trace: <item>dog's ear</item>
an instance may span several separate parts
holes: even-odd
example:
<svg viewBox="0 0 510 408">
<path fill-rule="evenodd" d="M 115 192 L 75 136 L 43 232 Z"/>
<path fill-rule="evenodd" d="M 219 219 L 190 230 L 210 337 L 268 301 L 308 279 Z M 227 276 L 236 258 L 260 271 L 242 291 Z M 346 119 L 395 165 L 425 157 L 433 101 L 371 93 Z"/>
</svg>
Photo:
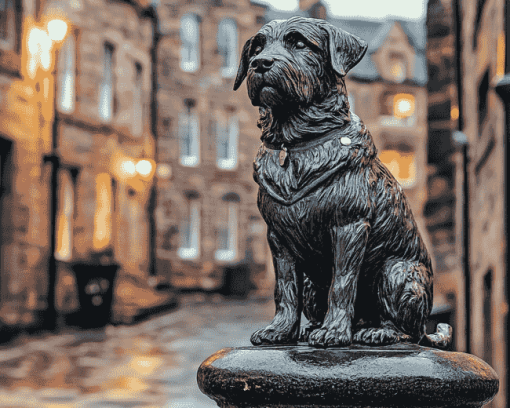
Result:
<svg viewBox="0 0 510 408">
<path fill-rule="evenodd" d="M 248 65 L 249 53 L 253 37 L 248 40 L 243 47 L 239 66 L 233 89 L 235 91 L 237 90 L 245 78 L 247 74 L 248 69 Z"/>
<path fill-rule="evenodd" d="M 366 42 L 358 37 L 332 25 L 327 24 L 323 26 L 328 35 L 329 56 L 332 67 L 336 74 L 342 77 L 346 75 L 364 56 L 367 50 L 368 46 Z"/>
</svg>

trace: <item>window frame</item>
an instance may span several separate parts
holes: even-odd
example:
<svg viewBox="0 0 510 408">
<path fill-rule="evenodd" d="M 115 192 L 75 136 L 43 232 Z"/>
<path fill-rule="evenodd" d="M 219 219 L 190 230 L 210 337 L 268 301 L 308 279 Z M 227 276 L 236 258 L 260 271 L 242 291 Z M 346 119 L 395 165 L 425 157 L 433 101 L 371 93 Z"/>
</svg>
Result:
<svg viewBox="0 0 510 408">
<path fill-rule="evenodd" d="M 177 251 L 178 258 L 192 260 L 200 258 L 201 218 L 201 205 L 199 197 L 187 197 L 187 212 L 186 217 L 181 218 L 181 222 L 179 228 L 179 235 L 180 245 Z M 186 230 L 186 236 L 182 233 Z"/>
<path fill-rule="evenodd" d="M 77 61 L 77 39 L 72 32 L 66 39 L 59 51 L 58 58 L 58 67 L 59 67 L 57 75 L 58 79 L 58 89 L 57 102 L 58 110 L 63 113 L 70 113 L 74 112 L 76 105 L 76 82 L 77 77 L 76 73 Z M 64 106 L 63 104 L 66 99 L 65 93 L 67 85 L 66 86 L 67 79 L 69 79 L 71 91 L 70 103 L 68 107 Z"/>
<path fill-rule="evenodd" d="M 225 200 L 224 197 L 222 205 L 227 205 L 227 209 L 226 230 L 226 240 L 227 246 L 224 248 L 217 248 L 214 256 L 217 261 L 228 262 L 236 260 L 238 253 L 238 247 L 239 215 L 239 200 Z M 218 234 L 218 247 L 220 246 L 220 237 Z"/>
<path fill-rule="evenodd" d="M 222 63 L 221 72 L 222 77 L 227 78 L 231 78 L 235 76 L 237 72 L 238 54 L 238 32 L 236 19 L 226 18 L 221 20 L 218 26 L 217 41 L 218 50 L 223 59 Z"/>
<path fill-rule="evenodd" d="M 133 93 L 133 110 L 132 131 L 134 136 L 139 137 L 143 134 L 144 127 L 143 124 L 143 110 L 144 106 L 143 93 L 143 66 L 140 62 L 136 61 L 134 64 L 134 70 Z"/>
<path fill-rule="evenodd" d="M 54 256 L 58 261 L 68 262 L 72 260 L 73 254 L 74 237 L 73 235 L 75 207 L 76 186 L 71 172 L 67 169 L 61 169 L 58 174 L 60 188 L 58 192 L 57 216 L 55 225 L 56 233 L 56 244 Z M 66 247 L 68 252 L 66 254 L 62 254 Z M 67 239 L 63 238 L 67 236 Z"/>
<path fill-rule="evenodd" d="M 113 120 L 114 112 L 115 86 L 115 76 L 114 72 L 115 62 L 114 60 L 115 56 L 115 46 L 110 42 L 107 41 L 103 43 L 103 72 L 101 81 L 99 85 L 99 102 L 98 107 L 99 115 L 102 121 L 108 123 Z M 105 108 L 108 108 L 108 115 L 105 114 Z M 108 95 L 104 94 L 109 91 Z"/>
<path fill-rule="evenodd" d="M 216 163 L 218 168 L 225 170 L 232 170 L 236 169 L 238 162 L 238 146 L 240 129 L 239 131 L 239 120 L 237 115 L 232 115 L 226 122 L 216 121 Z M 220 140 L 223 141 L 226 146 L 226 156 L 224 157 L 220 156 Z M 220 139 L 223 131 L 226 135 Z"/>
<path fill-rule="evenodd" d="M 196 72 L 199 70 L 201 62 L 201 41 L 200 20 L 198 15 L 191 13 L 185 13 L 180 20 L 180 37 L 181 41 L 180 54 L 180 67 L 182 71 L 191 73 Z M 190 34 L 185 31 L 191 27 L 185 27 L 186 23 L 190 24 L 195 32 Z"/>
<path fill-rule="evenodd" d="M 182 166 L 191 167 L 197 167 L 200 162 L 200 121 L 196 111 L 195 113 L 191 107 L 187 107 L 187 112 L 182 112 L 179 116 L 179 141 L 180 139 L 179 148 L 180 151 L 179 156 L 179 161 Z M 185 140 L 189 140 L 189 154 L 184 154 L 184 144 Z"/>
</svg>

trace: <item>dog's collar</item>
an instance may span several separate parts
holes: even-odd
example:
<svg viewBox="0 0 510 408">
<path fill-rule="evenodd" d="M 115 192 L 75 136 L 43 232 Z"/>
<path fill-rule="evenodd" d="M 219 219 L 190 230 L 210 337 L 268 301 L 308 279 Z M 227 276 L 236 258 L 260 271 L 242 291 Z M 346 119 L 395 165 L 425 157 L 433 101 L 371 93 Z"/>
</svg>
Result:
<svg viewBox="0 0 510 408">
<path fill-rule="evenodd" d="M 267 148 L 273 150 L 279 150 L 294 151 L 305 150 L 316 146 L 324 143 L 328 141 L 339 137 L 344 130 L 343 128 L 341 129 L 335 129 L 320 136 L 312 139 L 290 144 L 284 142 L 280 143 L 270 143 L 266 141 L 263 141 L 263 145 Z M 351 139 L 347 137 L 341 137 L 340 140 L 343 145 L 348 145 L 351 143 Z"/>
</svg>

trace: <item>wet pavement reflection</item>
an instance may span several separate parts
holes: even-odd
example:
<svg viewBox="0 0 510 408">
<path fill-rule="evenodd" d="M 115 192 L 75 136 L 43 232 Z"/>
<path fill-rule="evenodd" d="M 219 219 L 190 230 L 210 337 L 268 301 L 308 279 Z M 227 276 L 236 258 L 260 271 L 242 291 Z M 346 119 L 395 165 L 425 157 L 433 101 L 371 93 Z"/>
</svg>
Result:
<svg viewBox="0 0 510 408">
<path fill-rule="evenodd" d="M 59 335 L 34 335 L 19 339 L 11 346 L 3 346 L 0 350 L 0 407 L 66 408 L 71 407 L 147 407 L 190 408 L 213 407 L 217 406 L 199 391 L 196 382 L 196 370 L 203 360 L 216 351 L 224 347 L 235 347 L 249 345 L 249 337 L 254 330 L 269 322 L 274 312 L 273 302 L 266 299 L 234 300 L 215 295 L 184 295 L 180 308 L 175 311 L 153 317 L 141 323 L 130 326 L 108 326 L 102 330 L 67 331 Z"/>
</svg>

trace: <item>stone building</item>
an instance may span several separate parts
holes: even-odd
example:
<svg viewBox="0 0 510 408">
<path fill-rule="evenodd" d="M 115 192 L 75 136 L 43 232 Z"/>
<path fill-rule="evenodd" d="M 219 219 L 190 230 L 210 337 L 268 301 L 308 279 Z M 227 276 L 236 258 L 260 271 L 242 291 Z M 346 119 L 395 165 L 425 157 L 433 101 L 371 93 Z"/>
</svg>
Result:
<svg viewBox="0 0 510 408">
<path fill-rule="evenodd" d="M 436 316 L 437 321 L 449 321 L 454 327 L 455 345 L 458 350 L 473 353 L 491 364 L 500 377 L 500 390 L 491 405 L 495 407 L 506 407 L 508 396 L 508 344 L 507 233 L 506 169 L 507 133 L 505 126 L 505 107 L 497 93 L 502 90 L 498 85 L 509 66 L 508 47 L 508 7 L 504 1 L 470 2 L 431 0 L 428 5 L 428 44 L 427 55 L 429 66 L 429 161 L 431 165 L 430 192 L 431 202 L 427 204 L 427 224 L 438 232 L 437 240 L 433 238 L 442 269 L 435 282 L 435 295 L 445 299 L 443 314 Z"/>
<path fill-rule="evenodd" d="M 99 278 L 86 284 L 93 305 L 101 306 L 108 290 L 113 290 L 113 319 L 119 321 L 129 321 L 144 310 L 170 301 L 169 294 L 155 291 L 149 284 L 151 264 L 150 235 L 153 228 L 149 208 L 155 167 L 155 142 L 152 130 L 154 29 L 153 9 L 143 2 L 76 0 L 65 2 L 51 1 L 44 2 L 6 2 L 6 9 L 0 12 L 1 32 L 0 44 L 1 52 L 2 119 L 1 134 L 2 203 L 1 318 L 7 325 L 39 324 L 36 311 L 48 313 L 55 309 L 63 317 L 79 309 L 78 287 L 72 265 L 81 264 L 85 271 L 111 264 L 119 265 L 116 283 Z M 56 19 L 68 23 L 63 40 L 53 38 L 50 23 Z"/>
<path fill-rule="evenodd" d="M 25 35 L 36 15 L 36 2 L 31 0 L 15 1 L 6 1 L 0 10 L 0 341 L 6 337 L 16 328 L 35 325 L 46 306 L 47 276 L 47 262 L 49 250 L 49 219 L 45 216 L 48 212 L 48 167 L 44 162 L 44 156 L 51 151 L 51 109 L 44 108 L 47 98 L 48 84 L 36 84 L 36 80 L 28 78 L 25 63 L 27 57 L 24 45 Z"/>
<path fill-rule="evenodd" d="M 235 1 L 197 2 L 162 0 L 158 8 L 160 35 L 158 50 L 158 124 L 157 159 L 158 163 L 156 223 L 157 229 L 157 269 L 159 278 L 180 289 L 224 290 L 228 293 L 243 294 L 252 286 L 265 287 L 267 279 L 265 266 L 268 252 L 265 241 L 265 226 L 256 206 L 257 187 L 252 178 L 252 161 L 259 144 L 260 131 L 256 126 L 259 110 L 252 106 L 243 85 L 237 93 L 232 90 L 242 46 L 263 24 L 265 8 L 251 4 L 249 0 Z"/>
</svg>

